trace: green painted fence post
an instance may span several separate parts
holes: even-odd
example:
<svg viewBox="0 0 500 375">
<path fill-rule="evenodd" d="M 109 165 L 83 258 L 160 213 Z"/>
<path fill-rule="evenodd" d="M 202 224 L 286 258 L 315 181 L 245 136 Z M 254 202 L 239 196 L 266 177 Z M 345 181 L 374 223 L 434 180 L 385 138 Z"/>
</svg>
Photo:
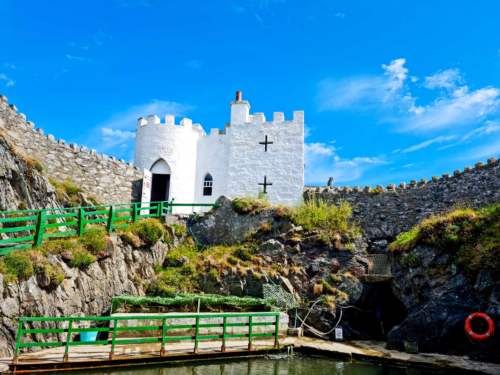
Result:
<svg viewBox="0 0 500 375">
<path fill-rule="evenodd" d="M 134 224 L 137 220 L 137 203 L 132 203 L 132 222 L 134 222 Z"/>
<path fill-rule="evenodd" d="M 63 360 L 65 362 L 67 362 L 69 357 L 69 344 L 71 340 L 73 320 L 69 320 L 67 335 L 66 340 L 64 353 Z"/>
<path fill-rule="evenodd" d="M 161 201 L 157 207 L 158 211 L 157 213 L 157 217 L 161 217 L 163 213 L 164 205 L 164 201 Z"/>
<path fill-rule="evenodd" d="M 227 318 L 225 315 L 223 318 L 223 324 L 222 341 L 222 345 L 221 350 L 222 352 L 226 352 L 226 342 L 227 324 Z"/>
<path fill-rule="evenodd" d="M 115 346 L 116 337 L 117 333 L 117 319 L 113 319 L 113 328 L 111 345 L 111 349 L 109 355 L 109 360 L 112 360 L 113 358 Z"/>
<path fill-rule="evenodd" d="M 78 215 L 78 232 L 79 236 L 82 236 L 84 234 L 85 226 L 85 211 L 83 208 L 79 208 Z"/>
<path fill-rule="evenodd" d="M 275 345 L 274 345 L 276 349 L 279 349 L 279 326 L 280 320 L 280 316 L 279 312 L 276 316 L 275 321 Z"/>
<path fill-rule="evenodd" d="M 198 351 L 198 344 L 199 326 L 199 316 L 196 317 L 195 326 L 195 338 L 194 353 L 196 354 Z"/>
<path fill-rule="evenodd" d="M 41 245 L 43 240 L 43 235 L 45 230 L 46 218 L 46 211 L 43 209 L 41 209 L 38 214 L 34 239 L 34 246 L 36 247 Z"/>
<path fill-rule="evenodd" d="M 253 322 L 251 314 L 248 318 L 248 351 L 252 351 L 252 340 Z"/>
<path fill-rule="evenodd" d="M 163 318 L 162 321 L 162 337 L 160 355 L 161 357 L 165 356 L 166 352 L 165 347 L 166 338 L 167 330 L 167 325 L 166 318 Z"/>
<path fill-rule="evenodd" d="M 108 233 L 111 233 L 113 229 L 114 208 L 114 207 L 115 206 L 111 205 L 109 211 L 108 215 L 107 228 Z"/>
<path fill-rule="evenodd" d="M 23 333 L 23 328 L 24 322 L 21 320 L 19 320 L 17 334 L 16 338 L 16 342 L 15 351 L 13 359 L 13 364 L 17 364 L 18 360 L 19 353 L 21 340 Z"/>
</svg>

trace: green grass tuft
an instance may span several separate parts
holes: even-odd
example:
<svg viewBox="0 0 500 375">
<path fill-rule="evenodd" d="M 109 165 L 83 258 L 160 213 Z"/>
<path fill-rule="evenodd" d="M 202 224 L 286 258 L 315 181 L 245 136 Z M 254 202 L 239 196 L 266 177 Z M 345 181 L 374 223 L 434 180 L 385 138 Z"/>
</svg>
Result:
<svg viewBox="0 0 500 375">
<path fill-rule="evenodd" d="M 159 241 L 165 234 L 165 229 L 163 225 L 159 220 L 155 219 L 144 219 L 130 225 L 126 230 L 131 232 L 139 237 L 144 244 L 148 246 L 152 245 Z"/>
<path fill-rule="evenodd" d="M 104 252 L 106 248 L 107 238 L 107 234 L 105 228 L 99 227 L 90 227 L 86 228 L 84 233 L 80 239 L 81 244 L 91 253 L 95 255 Z"/>
<path fill-rule="evenodd" d="M 270 207 L 269 201 L 259 198 L 255 198 L 243 197 L 241 198 L 235 198 L 232 202 L 233 208 L 237 213 L 242 214 L 254 215 L 259 213 Z"/>
<path fill-rule="evenodd" d="M 89 267 L 92 263 L 96 261 L 96 257 L 89 252 L 88 250 L 82 248 L 78 248 L 72 251 L 72 258 L 69 263 L 71 267 L 76 267 L 81 269 L 85 269 Z"/>
<path fill-rule="evenodd" d="M 312 199 L 292 209 L 291 210 L 291 219 L 294 224 L 302 226 L 306 231 L 316 231 L 320 233 L 320 237 L 326 242 L 338 239 L 343 239 L 348 242 L 352 240 L 360 234 L 360 229 L 351 222 L 352 209 L 348 202 L 342 201 L 338 206 L 329 204 L 323 200 L 319 199 Z"/>
</svg>

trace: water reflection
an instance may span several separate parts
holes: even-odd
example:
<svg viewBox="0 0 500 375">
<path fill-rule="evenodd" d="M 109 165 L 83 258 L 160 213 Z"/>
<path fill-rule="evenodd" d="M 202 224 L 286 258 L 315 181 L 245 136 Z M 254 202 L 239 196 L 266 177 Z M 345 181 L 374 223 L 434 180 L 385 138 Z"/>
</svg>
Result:
<svg viewBox="0 0 500 375">
<path fill-rule="evenodd" d="M 256 359 L 243 360 L 173 367 L 163 367 L 108 370 L 92 372 L 93 375 L 421 375 L 436 374 L 438 373 L 421 370 L 386 366 L 368 363 L 350 363 L 319 357 L 296 356 L 292 358 Z M 89 374 L 88 370 L 77 374 Z"/>
</svg>

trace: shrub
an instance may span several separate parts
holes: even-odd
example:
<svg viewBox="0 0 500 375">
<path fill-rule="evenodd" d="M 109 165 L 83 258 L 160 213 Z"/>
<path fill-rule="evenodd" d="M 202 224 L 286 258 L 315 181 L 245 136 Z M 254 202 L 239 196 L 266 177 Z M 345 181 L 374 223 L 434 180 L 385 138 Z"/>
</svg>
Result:
<svg viewBox="0 0 500 375">
<path fill-rule="evenodd" d="M 95 255 L 104 252 L 106 248 L 107 238 L 106 230 L 101 227 L 88 227 L 80 239 L 81 244 L 91 253 Z"/>
<path fill-rule="evenodd" d="M 68 195 L 72 195 L 77 194 L 83 191 L 74 181 L 68 178 L 63 181 L 62 185 L 65 191 Z"/>
<path fill-rule="evenodd" d="M 242 197 L 244 198 L 235 198 L 232 202 L 233 209 L 240 214 L 245 214 L 254 215 L 261 212 L 270 207 L 270 205 L 268 201 L 264 199 L 256 198 Z"/>
<path fill-rule="evenodd" d="M 120 233 L 120 238 L 126 243 L 130 245 L 134 248 L 138 248 L 140 247 L 142 243 L 140 238 L 135 234 L 129 231 L 125 231 Z"/>
<path fill-rule="evenodd" d="M 161 222 L 156 219 L 145 219 L 137 222 L 129 226 L 128 230 L 138 236 L 142 240 L 145 245 L 152 245 L 159 241 L 165 234 L 165 230 Z"/>
<path fill-rule="evenodd" d="M 92 263 L 96 261 L 96 260 L 95 256 L 91 254 L 88 250 L 81 248 L 77 248 L 72 251 L 72 258 L 69 263 L 71 267 L 76 267 L 81 269 L 85 269 L 89 267 Z"/>
<path fill-rule="evenodd" d="M 44 168 L 43 164 L 39 161 L 38 160 L 34 160 L 34 162 L 33 166 L 38 172 L 43 173 L 44 169 Z"/>
<path fill-rule="evenodd" d="M 187 232 L 187 228 L 186 225 L 178 223 L 175 223 L 171 225 L 173 231 L 176 237 L 182 237 L 186 236 Z"/>
<path fill-rule="evenodd" d="M 312 199 L 291 210 L 291 218 L 294 224 L 302 226 L 306 231 L 317 231 L 321 234 L 325 235 L 325 240 L 332 241 L 341 237 L 351 240 L 360 234 L 359 228 L 351 223 L 352 209 L 348 202 L 342 201 L 338 206 L 329 204 L 321 199 Z"/>
<path fill-rule="evenodd" d="M 406 251 L 411 249 L 416 245 L 420 232 L 419 227 L 415 227 L 408 231 L 400 233 L 393 242 L 389 245 L 389 249 L 393 251 L 398 250 L 402 251 Z"/>
<path fill-rule="evenodd" d="M 74 248 L 75 249 L 81 246 L 78 243 L 75 239 L 53 239 L 49 240 L 45 240 L 42 244 L 38 249 L 41 253 L 46 254 L 59 254 L 63 253 L 67 251 L 71 252 Z"/>
<path fill-rule="evenodd" d="M 189 263 L 196 263 L 196 258 L 200 255 L 195 245 L 188 241 L 184 241 L 174 248 L 170 249 L 167 253 L 165 259 L 165 265 L 172 266 L 176 266 L 181 265 L 180 259 L 183 257 L 187 258 Z"/>
<path fill-rule="evenodd" d="M 233 266 L 238 264 L 239 262 L 237 258 L 231 255 L 227 257 L 227 262 L 232 265 L 233 265 Z"/>
<path fill-rule="evenodd" d="M 46 262 L 36 266 L 36 274 L 44 274 L 50 281 L 50 286 L 55 287 L 61 284 L 65 277 L 64 273 L 62 269 L 59 265 L 53 265 Z"/>
<path fill-rule="evenodd" d="M 234 256 L 244 261 L 248 261 L 252 260 L 253 257 L 251 251 L 247 248 L 242 246 L 237 248 L 236 248 L 234 252 Z"/>
<path fill-rule="evenodd" d="M 24 251 L 13 251 L 3 257 L 4 271 L 5 274 L 11 275 L 11 278 L 22 280 L 28 279 L 30 277 L 35 273 L 35 270 L 33 262 L 28 252 Z"/>
</svg>

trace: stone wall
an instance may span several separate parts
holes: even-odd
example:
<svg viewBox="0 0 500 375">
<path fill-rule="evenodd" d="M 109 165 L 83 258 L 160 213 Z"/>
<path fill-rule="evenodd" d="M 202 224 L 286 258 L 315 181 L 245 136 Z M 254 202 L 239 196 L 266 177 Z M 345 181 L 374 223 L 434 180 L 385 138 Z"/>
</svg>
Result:
<svg viewBox="0 0 500 375">
<path fill-rule="evenodd" d="M 7 139 L 15 146 L 16 150 L 25 154 L 29 157 L 40 161 L 45 168 L 47 176 L 60 181 L 70 178 L 88 193 L 95 196 L 98 200 L 104 203 L 123 203 L 139 198 L 142 178 L 142 171 L 123 161 L 74 144 L 68 144 L 62 140 L 56 140 L 53 135 L 45 135 L 43 129 L 37 129 L 32 122 L 26 120 L 26 116 L 18 112 L 15 106 L 7 103 L 7 97 L 0 96 L 0 130 Z"/>
<path fill-rule="evenodd" d="M 314 196 L 323 198 L 328 202 L 337 203 L 342 200 L 349 202 L 353 207 L 353 215 L 364 231 L 368 239 L 374 241 L 391 239 L 401 232 L 409 229 L 424 218 L 436 213 L 446 211 L 458 205 L 467 205 L 473 207 L 478 207 L 500 201 L 500 161 L 492 157 L 486 164 L 478 163 L 473 167 L 467 167 L 462 171 L 456 170 L 453 175 L 445 174 L 440 177 L 433 177 L 431 181 L 422 180 L 418 181 L 412 181 L 408 184 L 393 185 L 361 188 L 357 187 L 305 187 L 304 198 L 309 199 Z"/>
</svg>

